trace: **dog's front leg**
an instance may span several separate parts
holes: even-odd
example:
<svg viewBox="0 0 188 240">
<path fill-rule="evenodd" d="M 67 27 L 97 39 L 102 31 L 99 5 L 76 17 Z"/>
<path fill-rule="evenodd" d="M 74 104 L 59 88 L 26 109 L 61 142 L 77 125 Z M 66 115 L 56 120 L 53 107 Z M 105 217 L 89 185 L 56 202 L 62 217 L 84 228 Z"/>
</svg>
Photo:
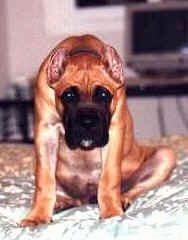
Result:
<svg viewBox="0 0 188 240">
<path fill-rule="evenodd" d="M 125 120 L 126 114 L 125 97 L 124 88 L 119 89 L 119 95 L 117 99 L 119 99 L 117 104 L 116 109 L 111 121 L 111 125 L 109 131 L 109 144 L 102 149 L 102 156 L 103 166 L 98 188 L 98 201 L 100 212 L 100 217 L 105 218 L 120 215 L 124 214 L 123 213 L 121 201 L 121 164 L 123 151 L 125 131 Z"/>
<path fill-rule="evenodd" d="M 37 126 L 37 130 L 35 136 L 36 157 L 35 176 L 35 189 L 34 200 L 33 205 L 31 210 L 26 217 L 26 218 L 21 221 L 20 226 L 31 226 L 36 225 L 42 223 L 48 223 L 52 221 L 52 216 L 56 198 L 56 192 L 55 171 L 56 167 L 59 130 L 58 124 L 55 125 L 43 123 L 39 123 Z"/>
<path fill-rule="evenodd" d="M 124 214 L 123 213 L 121 202 L 121 172 L 120 165 L 121 167 L 120 161 L 121 151 L 120 144 L 121 144 L 117 139 L 116 141 L 112 141 L 102 152 L 102 157 L 104 162 L 103 167 L 102 173 L 100 178 L 98 190 L 98 201 L 100 212 L 100 216 L 101 218 L 105 218 L 120 215 Z"/>
</svg>

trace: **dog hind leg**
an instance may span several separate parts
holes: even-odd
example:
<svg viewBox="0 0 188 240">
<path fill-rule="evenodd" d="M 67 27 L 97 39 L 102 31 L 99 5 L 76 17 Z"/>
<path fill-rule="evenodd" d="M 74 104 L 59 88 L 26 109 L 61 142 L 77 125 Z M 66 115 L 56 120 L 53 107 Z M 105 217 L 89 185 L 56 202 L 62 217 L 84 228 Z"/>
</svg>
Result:
<svg viewBox="0 0 188 240">
<path fill-rule="evenodd" d="M 122 197 L 122 205 L 124 210 L 128 207 L 135 198 L 141 194 L 151 189 L 160 185 L 169 178 L 172 171 L 176 165 L 176 158 L 174 153 L 173 150 L 168 147 L 159 147 L 153 155 L 146 159 L 138 170 L 134 173 L 132 175 L 129 179 L 124 182 L 128 189 L 127 192 L 123 192 Z"/>
<path fill-rule="evenodd" d="M 60 211 L 74 207 L 78 207 L 82 205 L 87 203 L 87 200 L 83 199 L 74 198 L 67 196 L 69 195 L 64 194 L 61 192 L 62 193 L 57 192 L 56 199 L 56 201 L 54 211 L 56 213 L 60 212 Z"/>
</svg>

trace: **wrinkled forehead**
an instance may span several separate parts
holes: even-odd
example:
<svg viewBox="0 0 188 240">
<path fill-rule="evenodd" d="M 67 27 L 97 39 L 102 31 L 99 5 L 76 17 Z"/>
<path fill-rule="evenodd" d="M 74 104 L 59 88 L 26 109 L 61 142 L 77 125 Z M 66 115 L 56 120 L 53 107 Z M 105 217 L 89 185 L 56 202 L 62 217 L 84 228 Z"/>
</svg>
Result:
<svg viewBox="0 0 188 240">
<path fill-rule="evenodd" d="M 100 56 L 99 55 L 91 54 L 83 54 L 85 53 L 81 54 L 70 56 L 67 58 L 66 65 L 66 69 L 69 74 L 72 69 L 77 70 L 87 70 L 85 71 L 92 69 L 97 66 L 103 66 L 103 64 Z"/>
<path fill-rule="evenodd" d="M 56 88 L 55 88 L 58 95 L 59 95 L 66 89 L 72 86 L 75 86 L 82 90 L 87 92 L 91 92 L 94 87 L 98 86 L 102 86 L 106 88 L 113 94 L 116 90 L 116 89 L 120 87 L 120 84 L 110 77 L 108 73 L 106 72 L 106 68 L 103 63 L 100 57 L 96 55 L 88 54 L 83 54 L 85 55 L 73 56 L 67 59 L 65 70 L 64 74 L 58 82 Z"/>
</svg>

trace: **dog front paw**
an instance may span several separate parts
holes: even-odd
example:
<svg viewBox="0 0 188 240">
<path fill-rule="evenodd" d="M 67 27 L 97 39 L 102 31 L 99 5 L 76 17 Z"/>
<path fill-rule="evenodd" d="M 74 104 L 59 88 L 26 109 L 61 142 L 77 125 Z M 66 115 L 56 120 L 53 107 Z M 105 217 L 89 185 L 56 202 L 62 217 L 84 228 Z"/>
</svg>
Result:
<svg viewBox="0 0 188 240">
<path fill-rule="evenodd" d="M 37 217 L 33 218 L 26 218 L 22 220 L 19 224 L 19 227 L 31 227 L 36 226 L 40 224 L 47 224 L 52 222 L 52 218 L 50 217 L 40 218 L 42 217 Z"/>
<path fill-rule="evenodd" d="M 21 227 L 26 227 L 30 226 L 31 227 L 41 224 L 47 224 L 52 222 L 52 213 L 51 215 L 48 211 L 44 211 L 44 209 L 42 213 L 42 209 L 37 209 L 36 211 L 35 207 L 18 225 Z"/>
<path fill-rule="evenodd" d="M 118 194 L 114 194 L 114 192 L 111 193 L 113 194 L 109 194 L 110 191 L 107 192 L 103 191 L 102 190 L 102 194 L 98 194 L 98 201 L 100 212 L 100 219 L 103 219 L 116 216 L 121 216 L 123 213 L 122 205 L 121 204 L 121 196 Z"/>
<path fill-rule="evenodd" d="M 111 218 L 109 217 L 119 216 L 123 215 L 123 209 L 120 207 L 109 207 L 107 208 L 102 210 L 101 208 L 100 213 L 100 219 Z"/>
<path fill-rule="evenodd" d="M 32 227 L 36 226 L 40 224 L 47 224 L 52 222 L 52 218 L 43 218 L 45 219 L 39 218 L 34 218 L 32 219 L 26 218 L 22 220 L 18 225 L 20 227 Z"/>
</svg>

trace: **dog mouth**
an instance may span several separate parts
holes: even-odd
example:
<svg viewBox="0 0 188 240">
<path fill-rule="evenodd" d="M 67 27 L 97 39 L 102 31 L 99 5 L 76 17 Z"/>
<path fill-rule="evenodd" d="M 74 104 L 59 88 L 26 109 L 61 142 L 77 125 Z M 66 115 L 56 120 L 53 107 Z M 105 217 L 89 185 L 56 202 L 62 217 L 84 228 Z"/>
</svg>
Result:
<svg viewBox="0 0 188 240">
<path fill-rule="evenodd" d="M 72 137 L 74 138 L 70 138 L 67 136 L 66 135 L 65 140 L 66 142 L 68 147 L 73 150 L 78 149 L 85 150 L 83 151 L 94 150 L 92 149 L 97 148 L 104 147 L 108 142 L 108 135 L 104 137 L 100 137 L 99 139 L 95 139 L 94 137 L 83 137 L 79 139 L 77 136 Z"/>
<path fill-rule="evenodd" d="M 80 142 L 80 147 L 86 150 L 91 149 L 94 143 L 95 142 L 91 139 L 82 139 Z"/>
</svg>

